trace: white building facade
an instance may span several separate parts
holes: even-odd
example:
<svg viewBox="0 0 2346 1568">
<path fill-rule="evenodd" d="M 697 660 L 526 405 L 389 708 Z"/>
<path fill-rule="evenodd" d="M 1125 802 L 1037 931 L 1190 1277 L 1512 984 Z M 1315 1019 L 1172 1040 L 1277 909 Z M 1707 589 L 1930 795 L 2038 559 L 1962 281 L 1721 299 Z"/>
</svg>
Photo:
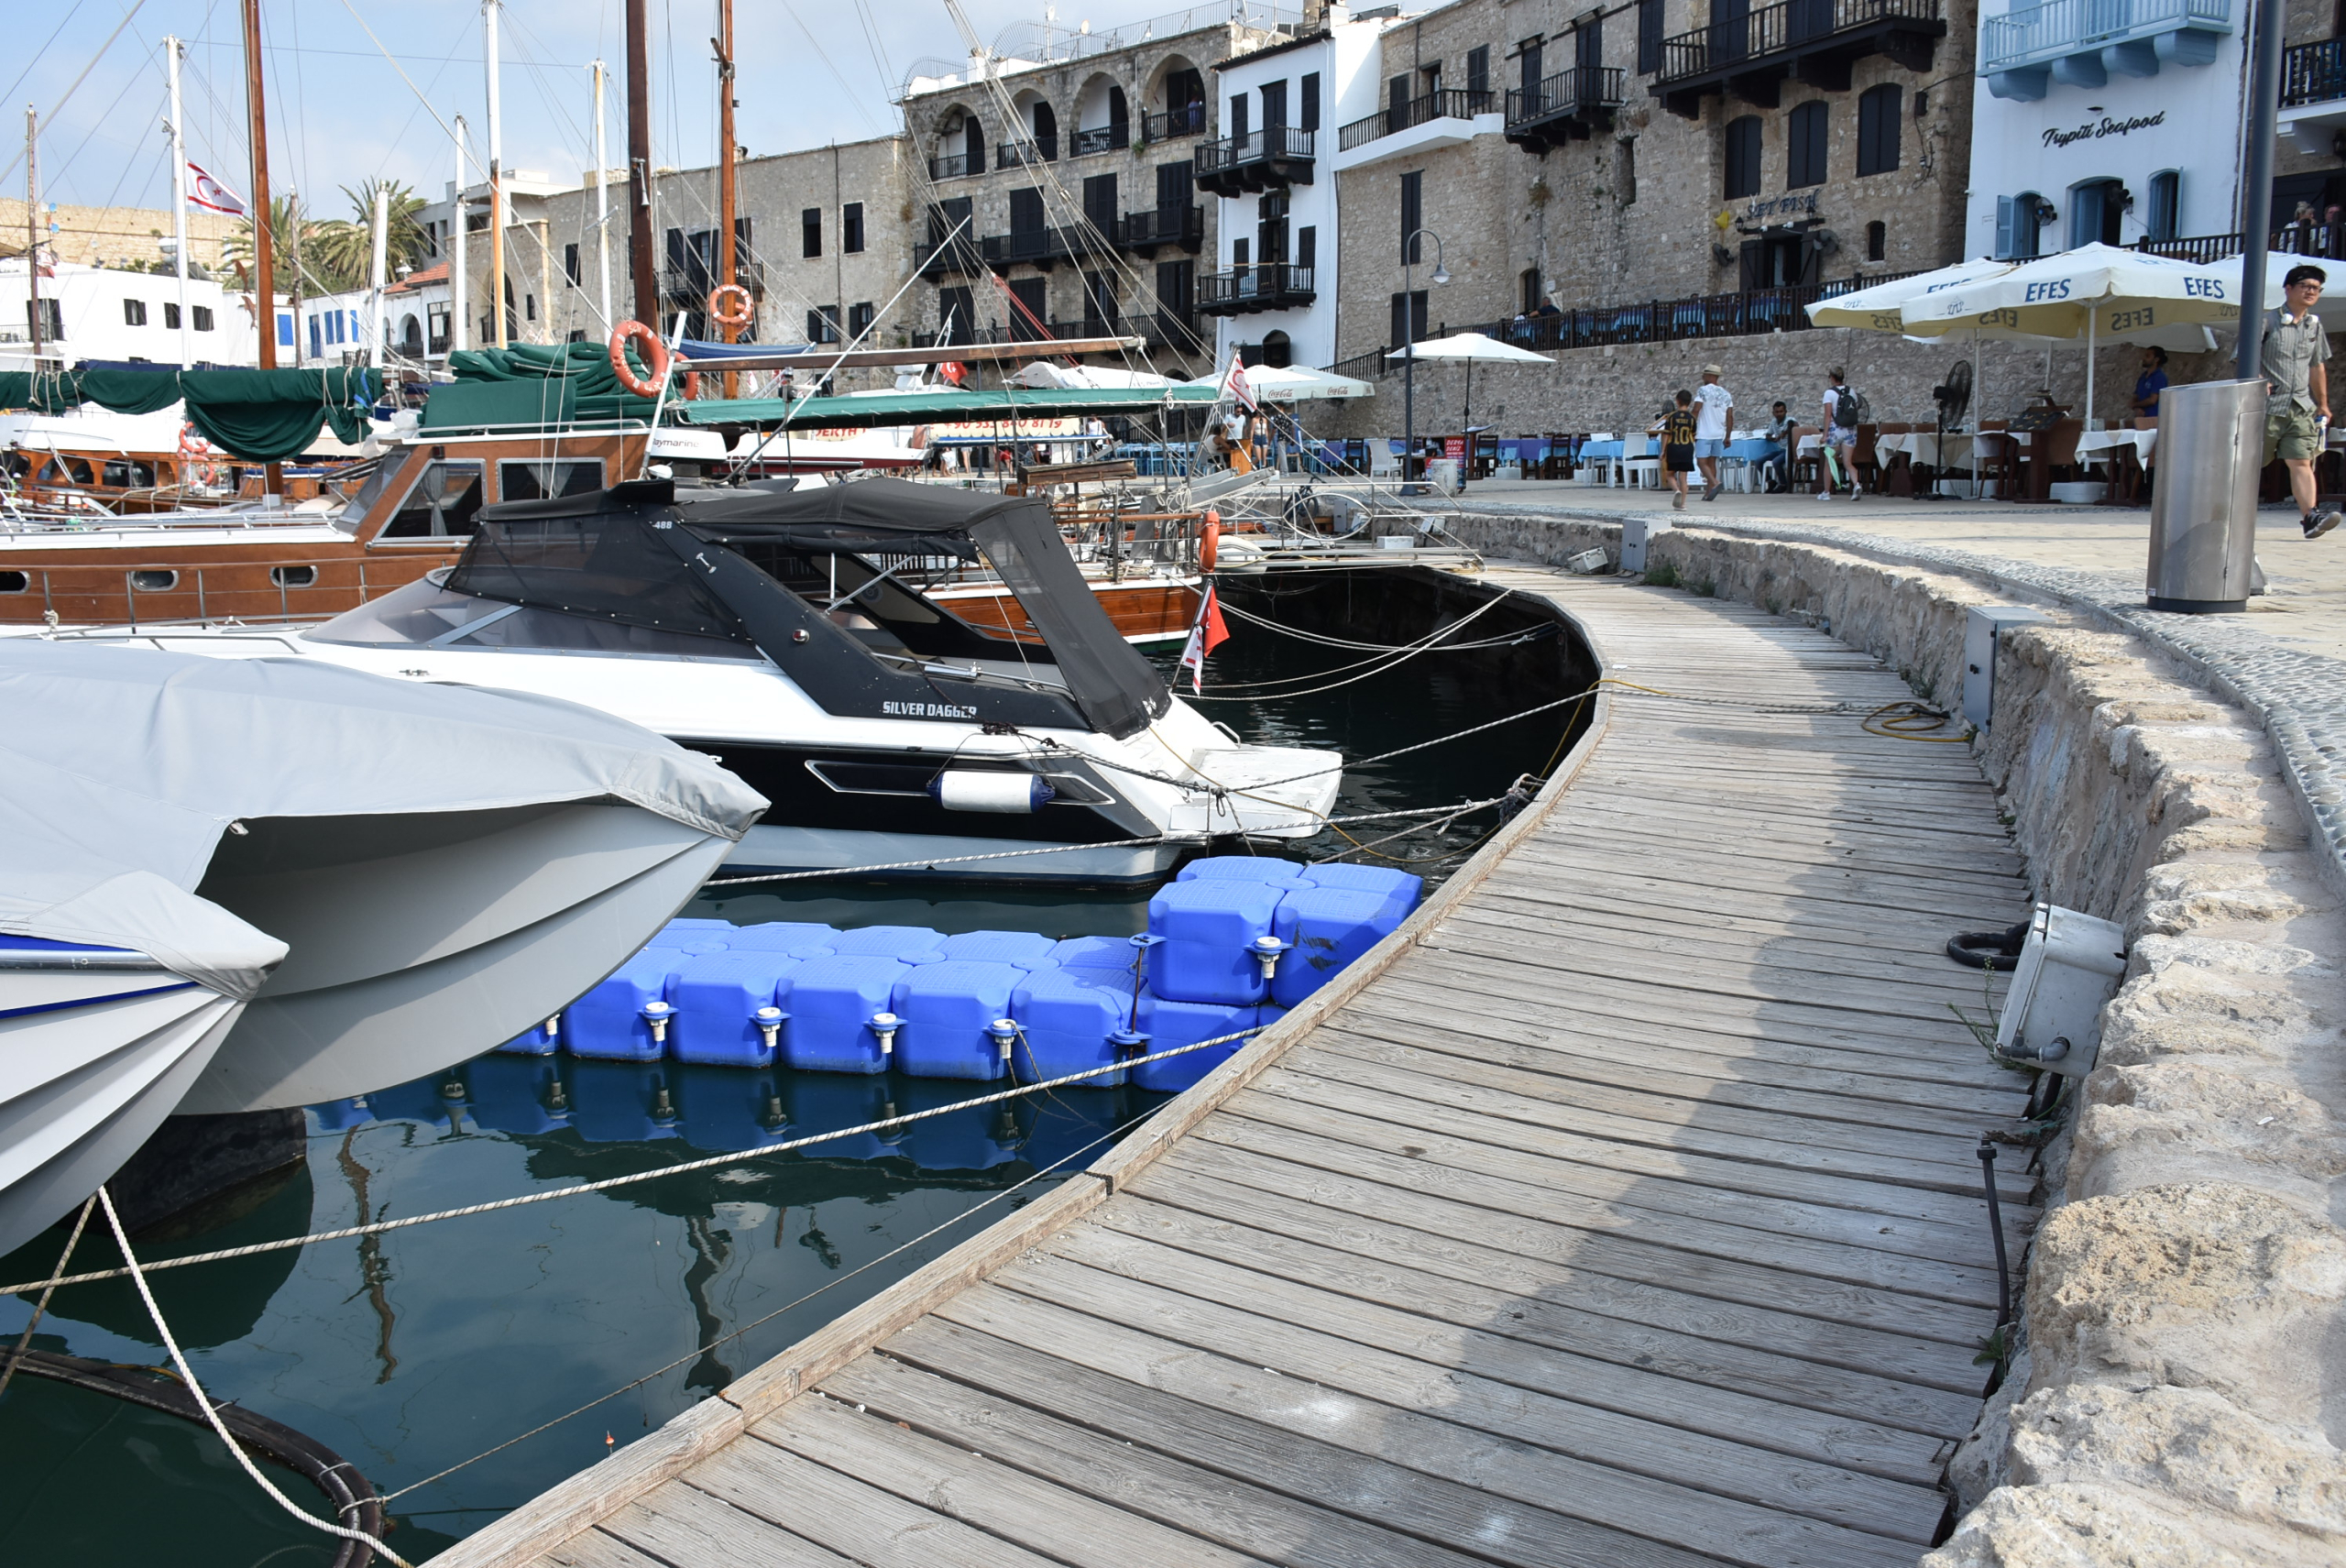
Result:
<svg viewBox="0 0 2346 1568">
<path fill-rule="evenodd" d="M 1197 184 L 1218 203 L 1214 269 L 1200 280 L 1198 309 L 1215 324 L 1216 363 L 1226 363 L 1234 349 L 1252 360 L 1280 366 L 1326 367 L 1337 358 L 1338 184 L 1340 127 L 1373 119 L 1379 113 L 1379 36 L 1391 23 L 1392 12 L 1355 20 L 1343 5 L 1330 5 L 1317 28 L 1293 40 L 1239 54 L 1221 64 L 1218 76 L 1216 139 L 1197 148 Z M 1355 158 L 1387 156 L 1362 147 Z"/>
<path fill-rule="evenodd" d="M 1990 0 L 1979 21 L 1965 253 L 1971 257 L 2025 257 L 2054 253 L 2087 243 L 2168 245 L 2203 236 L 2213 251 L 2238 230 L 2242 148 L 2248 61 L 2242 36 L 2247 0 Z"/>
<path fill-rule="evenodd" d="M 60 263 L 38 281 L 43 363 L 54 366 L 95 361 L 178 366 L 184 350 L 191 364 L 241 367 L 258 364 L 251 296 L 210 279 L 189 279 L 184 318 L 176 275 Z M 31 367 L 32 284 L 21 258 L 0 261 L 0 296 L 16 302 L 0 321 L 0 369 L 23 370 Z M 291 310 L 280 307 L 280 340 L 290 343 Z"/>
</svg>

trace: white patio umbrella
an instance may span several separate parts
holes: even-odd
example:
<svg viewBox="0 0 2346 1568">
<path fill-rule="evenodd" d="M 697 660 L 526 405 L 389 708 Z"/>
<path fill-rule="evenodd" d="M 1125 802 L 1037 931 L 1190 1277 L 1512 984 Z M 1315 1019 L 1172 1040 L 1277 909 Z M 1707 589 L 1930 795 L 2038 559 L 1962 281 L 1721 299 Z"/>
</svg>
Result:
<svg viewBox="0 0 2346 1568">
<path fill-rule="evenodd" d="M 1479 333 L 1468 332 L 1416 344 L 1413 348 L 1396 349 L 1385 356 L 1389 362 L 1412 357 L 1420 361 L 1464 361 L 1466 365 L 1464 423 L 1471 429 L 1472 364 L 1478 361 L 1540 366 L 1553 369 L 1556 362 L 1540 354 L 1518 348 Z"/>
<path fill-rule="evenodd" d="M 1374 395 L 1375 389 L 1369 382 L 1324 371 L 1299 367 L 1275 367 L 1260 365 L 1244 368 L 1244 377 L 1248 390 L 1257 400 L 1288 401 L 1359 398 Z M 1225 375 L 1218 371 L 1194 379 L 1189 385 L 1220 387 Z"/>
<path fill-rule="evenodd" d="M 2085 341 L 2087 355 L 2087 420 L 2093 418 L 2093 358 L 2099 342 L 2110 340 L 2200 352 L 2210 346 L 2209 326 L 2237 326 L 2241 313 L 2239 266 L 2202 265 L 2098 243 L 2017 265 L 2000 274 L 1905 302 L 1901 313 L 1907 335 L 1924 339 L 1950 334 Z"/>
<path fill-rule="evenodd" d="M 1920 299 L 1966 284 L 1977 282 L 2011 271 L 2016 263 L 1984 258 L 1959 262 L 1924 273 L 1886 281 L 1809 303 L 1804 308 L 1814 327 L 1843 327 L 1896 333 L 1907 331 L 1900 309 L 1910 300 Z"/>
</svg>

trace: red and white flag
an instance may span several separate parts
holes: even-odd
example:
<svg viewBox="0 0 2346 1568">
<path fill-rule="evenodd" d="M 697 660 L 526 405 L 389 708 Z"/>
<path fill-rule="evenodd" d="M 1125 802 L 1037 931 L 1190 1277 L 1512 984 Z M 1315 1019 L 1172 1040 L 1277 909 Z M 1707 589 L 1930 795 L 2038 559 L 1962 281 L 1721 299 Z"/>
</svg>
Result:
<svg viewBox="0 0 2346 1568">
<path fill-rule="evenodd" d="M 1209 583 L 1202 598 L 1198 618 L 1192 628 L 1179 661 L 1179 668 L 1189 672 L 1194 692 L 1201 691 L 1201 677 L 1204 663 L 1217 646 L 1227 640 L 1228 634 L 1219 609 L 1214 587 Z"/>
<path fill-rule="evenodd" d="M 1258 405 L 1244 373 L 1242 360 L 1234 350 L 1224 384 L 1224 389 L 1238 406 L 1251 412 L 1256 411 Z"/>
<path fill-rule="evenodd" d="M 200 167 L 189 161 L 185 170 L 186 198 L 192 204 L 231 215 L 244 215 L 247 210 L 244 199 L 223 182 Z"/>
</svg>

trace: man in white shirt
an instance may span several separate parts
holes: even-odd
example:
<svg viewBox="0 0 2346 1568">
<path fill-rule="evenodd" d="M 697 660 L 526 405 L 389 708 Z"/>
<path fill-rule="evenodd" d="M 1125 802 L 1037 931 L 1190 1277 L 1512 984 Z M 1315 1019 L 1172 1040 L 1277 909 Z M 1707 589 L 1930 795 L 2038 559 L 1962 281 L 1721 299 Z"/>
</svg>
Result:
<svg viewBox="0 0 2346 1568">
<path fill-rule="evenodd" d="M 1721 366 L 1713 364 L 1703 367 L 1701 385 L 1694 394 L 1696 411 L 1695 457 L 1705 479 L 1704 501 L 1715 501 L 1721 489 L 1717 466 L 1734 430 L 1734 398 L 1720 383 Z"/>
</svg>

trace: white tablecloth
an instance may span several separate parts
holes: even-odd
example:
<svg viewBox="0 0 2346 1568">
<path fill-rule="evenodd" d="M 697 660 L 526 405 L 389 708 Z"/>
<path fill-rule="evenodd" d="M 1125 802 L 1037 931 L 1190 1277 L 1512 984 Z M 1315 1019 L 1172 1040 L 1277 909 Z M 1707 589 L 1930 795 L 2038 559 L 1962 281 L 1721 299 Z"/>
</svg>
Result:
<svg viewBox="0 0 2346 1568">
<path fill-rule="evenodd" d="M 2130 446 L 2134 449 L 2139 460 L 2149 460 L 2154 448 L 2158 433 L 2156 429 L 2118 429 L 2083 432 L 2079 436 L 2077 449 L 2080 460 L 2089 459 L 2092 455 L 2108 452 L 2114 455 L 2118 449 Z"/>
<path fill-rule="evenodd" d="M 1960 466 L 1968 463 L 1972 442 L 1968 435 L 1957 433 L 1942 436 L 1935 432 L 1886 433 L 1877 438 L 1876 451 L 1885 462 L 1891 455 L 1905 453 L 1914 464 L 1935 467 Z"/>
</svg>

